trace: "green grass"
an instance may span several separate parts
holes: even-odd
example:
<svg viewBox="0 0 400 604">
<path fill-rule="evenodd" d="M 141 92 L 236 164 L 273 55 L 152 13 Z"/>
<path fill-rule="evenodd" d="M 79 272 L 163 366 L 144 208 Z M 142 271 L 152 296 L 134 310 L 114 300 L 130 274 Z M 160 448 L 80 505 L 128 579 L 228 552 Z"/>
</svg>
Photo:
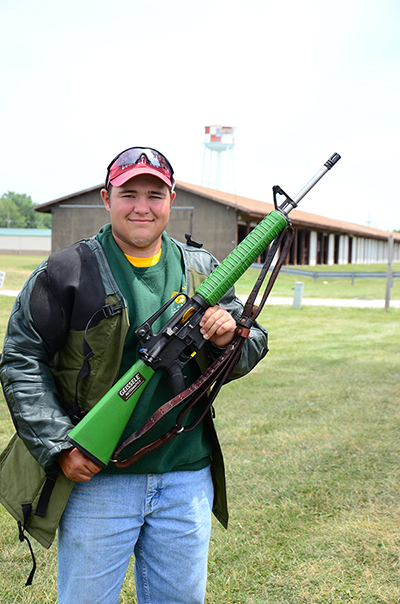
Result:
<svg viewBox="0 0 400 604">
<path fill-rule="evenodd" d="M 280 273 L 270 296 L 283 296 L 292 297 L 295 281 L 303 281 L 305 285 L 303 296 L 312 298 L 377 299 L 385 299 L 386 287 L 386 279 L 356 279 L 353 286 L 350 279 L 327 279 L 319 278 L 315 284 L 313 277 L 301 277 L 288 275 Z M 46 257 L 34 255 L 29 256 L 17 255 L 0 255 L 0 270 L 7 271 L 3 289 L 20 289 L 30 274 L 40 263 Z M 337 265 L 331 266 L 321 265 L 313 267 L 300 267 L 305 270 L 323 272 L 333 272 L 350 271 L 361 272 L 386 272 L 386 264 L 374 264 L 372 265 Z M 237 292 L 244 295 L 249 293 L 257 278 L 259 271 L 255 269 L 249 269 L 239 280 L 236 285 Z M 400 299 L 400 279 L 395 278 L 391 293 L 391 299 Z M 400 272 L 400 263 L 394 263 L 392 272 Z"/>
<path fill-rule="evenodd" d="M 0 254 L 0 270 L 5 271 L 6 275 L 3 285 L 3 289 L 12 290 L 19 290 L 32 272 L 47 256 L 35 255 Z"/>
<path fill-rule="evenodd" d="M 398 529 L 400 514 L 398 495 L 400 479 L 400 459 L 398 394 L 400 386 L 400 357 L 397 340 L 398 311 L 390 312 L 354 309 L 304 309 L 298 312 L 275 307 L 262 315 L 270 331 L 270 354 L 247 378 L 225 387 L 217 405 L 217 424 L 223 445 L 228 470 L 231 522 L 228 534 L 216 526 L 213 534 L 210 563 L 209 602 L 262 603 L 396 603 L 400 601 L 399 566 L 400 533 Z"/>
<path fill-rule="evenodd" d="M 273 306 L 263 310 L 261 321 L 270 331 L 270 353 L 246 378 L 224 386 L 216 404 L 216 423 L 225 455 L 231 518 L 228 532 L 214 522 L 209 559 L 208 604 L 398 604 L 400 600 L 400 438 L 400 354 L 398 342 L 399 310 L 306 307 L 295 311 L 288 307 Z M 15 522 L 0 508 L 0 601 L 5 604 L 18 603 L 56 602 L 56 549 L 45 550 L 35 543 L 38 565 L 37 576 L 31 589 L 23 586 L 31 567 L 27 546 L 18 542 Z M 12 425 L 4 402 L 0 402 L 0 441 L 3 446 L 12 434 Z M 133 569 L 130 564 L 120 602 L 125 604 L 135 603 Z M 0 339 L 13 301 L 0 296 Z"/>
</svg>

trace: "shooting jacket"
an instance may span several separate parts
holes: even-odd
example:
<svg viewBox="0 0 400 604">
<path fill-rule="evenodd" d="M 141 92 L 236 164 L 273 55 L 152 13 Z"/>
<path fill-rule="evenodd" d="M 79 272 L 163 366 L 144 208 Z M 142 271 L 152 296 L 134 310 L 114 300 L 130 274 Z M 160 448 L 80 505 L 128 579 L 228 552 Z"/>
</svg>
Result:
<svg viewBox="0 0 400 604">
<path fill-rule="evenodd" d="M 57 462 L 60 455 L 71 447 L 66 438 L 73 426 L 69 412 L 73 410 L 76 399 L 84 410 L 92 408 L 117 380 L 125 338 L 129 325 L 126 303 L 112 274 L 102 246 L 94 237 L 77 243 L 50 255 L 30 276 L 16 300 L 8 324 L 0 367 L 0 377 L 17 433 L 0 457 L 0 501 L 26 531 L 46 547 L 50 546 L 74 483 L 64 476 Z M 182 252 L 187 288 L 190 296 L 217 265 L 217 261 L 209 252 L 174 241 Z M 210 414 L 206 420 L 213 444 L 211 468 L 214 485 L 214 514 L 226 528 L 228 519 L 223 458 Z M 230 380 L 247 374 L 267 352 L 267 332 L 260 326 L 255 324 L 245 345 L 239 362 Z M 243 308 L 232 288 L 220 302 L 236 319 L 241 315 Z M 210 360 L 221 352 L 209 344 L 209 358 L 204 345 L 197 357 L 203 371 Z"/>
</svg>

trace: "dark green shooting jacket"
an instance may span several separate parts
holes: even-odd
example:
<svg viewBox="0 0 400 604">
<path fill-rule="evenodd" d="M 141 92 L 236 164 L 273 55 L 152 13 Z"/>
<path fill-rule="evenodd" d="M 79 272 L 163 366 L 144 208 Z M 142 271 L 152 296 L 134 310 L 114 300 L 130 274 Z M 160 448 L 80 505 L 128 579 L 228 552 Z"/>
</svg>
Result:
<svg viewBox="0 0 400 604">
<path fill-rule="evenodd" d="M 0 377 L 17 433 L 0 457 L 0 501 L 34 538 L 47 547 L 51 545 L 60 519 L 74 483 L 64 476 L 57 463 L 59 456 L 71 446 L 66 437 L 73 426 L 69 413 L 77 399 L 82 409 L 91 409 L 117 380 L 124 342 L 129 325 L 126 304 L 112 274 L 102 247 L 96 239 L 92 238 L 72 245 L 51 255 L 30 276 L 16 300 L 10 318 L 5 339 L 0 367 Z M 182 254 L 189 296 L 219 263 L 205 250 L 175 242 Z M 213 450 L 211 467 L 214 484 L 214 514 L 226 528 L 228 519 L 223 458 L 210 414 L 206 420 L 212 436 Z M 267 352 L 267 332 L 260 326 L 255 324 L 245 345 L 239 362 L 230 380 L 247 374 Z M 232 288 L 220 302 L 236 319 L 241 315 L 243 308 Z M 85 360 L 82 348 L 85 332 L 88 344 L 94 353 L 87 361 L 90 370 L 77 386 L 77 379 Z M 199 363 L 203 359 L 202 371 L 208 363 L 207 354 L 199 354 Z"/>
</svg>

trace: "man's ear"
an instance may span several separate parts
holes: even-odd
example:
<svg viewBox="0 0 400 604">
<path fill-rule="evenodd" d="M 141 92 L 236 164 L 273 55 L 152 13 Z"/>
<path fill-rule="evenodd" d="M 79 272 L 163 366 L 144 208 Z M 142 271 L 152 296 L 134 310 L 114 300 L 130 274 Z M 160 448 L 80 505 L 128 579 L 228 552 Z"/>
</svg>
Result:
<svg viewBox="0 0 400 604">
<path fill-rule="evenodd" d="M 171 194 L 171 201 L 170 205 L 172 206 L 172 204 L 176 196 L 176 192 L 174 191 L 172 191 Z"/>
<path fill-rule="evenodd" d="M 108 189 L 103 188 L 100 193 L 104 204 L 107 211 L 110 211 L 110 203 L 109 194 L 107 190 Z"/>
</svg>

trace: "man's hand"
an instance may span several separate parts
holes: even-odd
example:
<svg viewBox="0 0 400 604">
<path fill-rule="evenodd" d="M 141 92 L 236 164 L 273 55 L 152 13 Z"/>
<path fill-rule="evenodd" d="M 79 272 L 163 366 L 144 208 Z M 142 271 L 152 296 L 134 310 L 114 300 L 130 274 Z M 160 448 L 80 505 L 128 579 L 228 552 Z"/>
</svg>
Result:
<svg viewBox="0 0 400 604">
<path fill-rule="evenodd" d="M 59 464 L 66 477 L 76 482 L 87 482 L 96 474 L 101 470 L 101 467 L 96 464 L 87 457 L 77 448 L 73 448 L 72 450 L 65 451 L 61 456 L 59 460 Z"/>
<path fill-rule="evenodd" d="M 224 348 L 232 341 L 236 328 L 236 323 L 230 313 L 223 308 L 217 305 L 207 309 L 201 321 L 200 322 L 201 332 L 204 338 L 219 347 Z"/>
</svg>

